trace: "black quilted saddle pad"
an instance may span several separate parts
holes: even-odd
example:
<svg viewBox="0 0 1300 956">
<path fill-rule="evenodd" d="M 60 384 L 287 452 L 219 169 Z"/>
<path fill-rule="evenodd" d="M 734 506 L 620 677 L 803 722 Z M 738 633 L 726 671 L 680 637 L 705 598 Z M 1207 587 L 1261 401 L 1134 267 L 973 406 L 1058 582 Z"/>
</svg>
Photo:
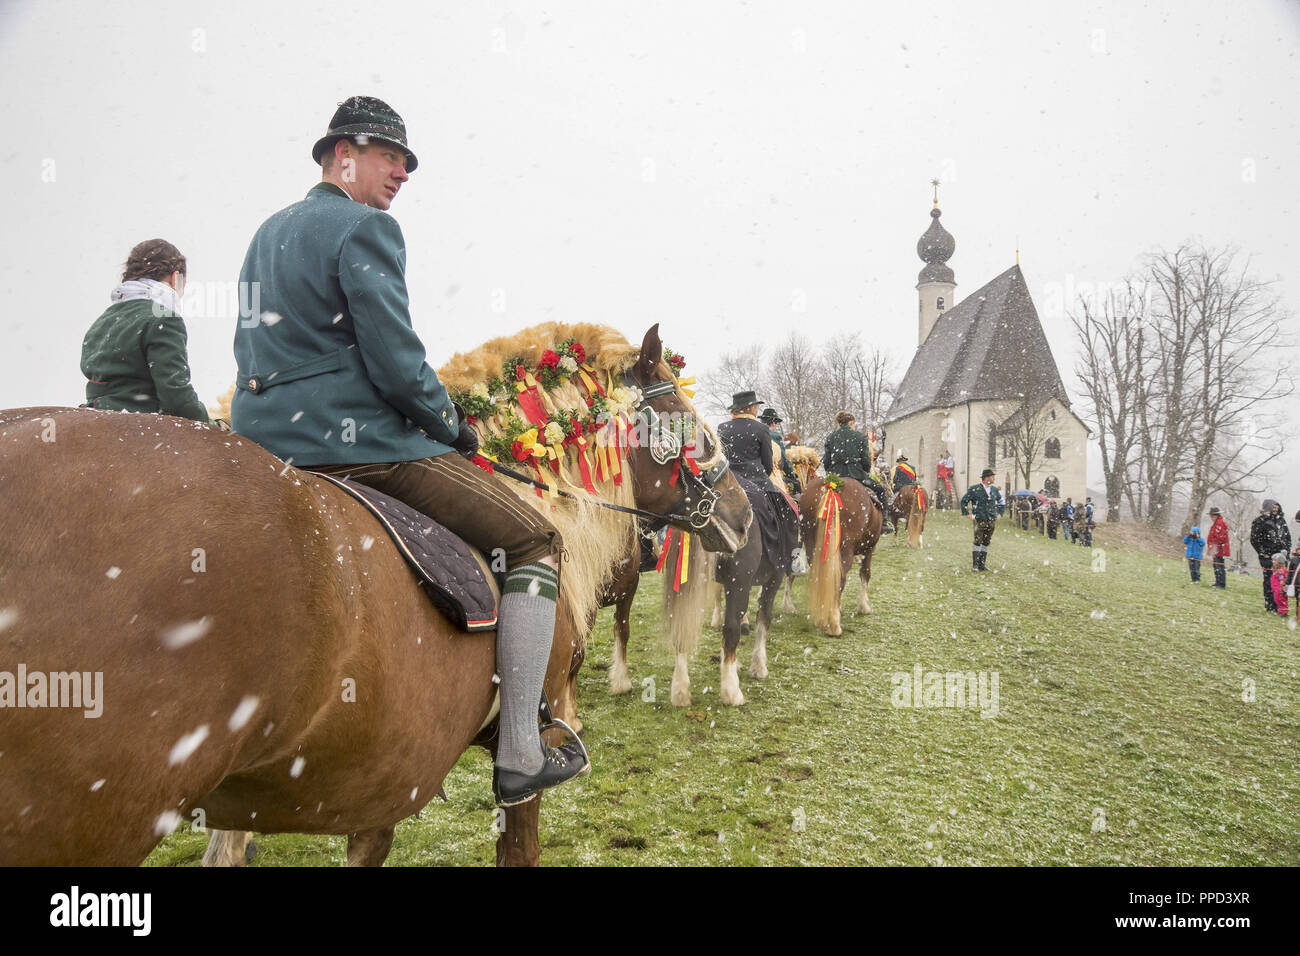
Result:
<svg viewBox="0 0 1300 956">
<path fill-rule="evenodd" d="M 495 628 L 497 619 L 497 595 L 480 561 L 463 540 L 443 526 L 399 500 L 361 483 L 315 472 L 311 473 L 343 489 L 363 504 L 378 520 L 414 571 L 436 607 L 463 631 L 481 631 Z"/>
</svg>

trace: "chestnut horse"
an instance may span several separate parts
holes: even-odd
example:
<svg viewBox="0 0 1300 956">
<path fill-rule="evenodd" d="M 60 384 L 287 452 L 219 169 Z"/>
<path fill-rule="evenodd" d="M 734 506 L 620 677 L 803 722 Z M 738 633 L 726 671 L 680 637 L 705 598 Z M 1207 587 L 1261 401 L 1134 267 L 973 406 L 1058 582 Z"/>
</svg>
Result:
<svg viewBox="0 0 1300 956">
<path fill-rule="evenodd" d="M 907 523 L 907 542 L 909 547 L 921 548 L 923 544 L 922 538 L 927 508 L 926 497 L 918 484 L 906 485 L 896 494 L 891 503 L 891 514 L 895 523 L 894 537 L 896 542 L 903 521 Z"/>
<path fill-rule="evenodd" d="M 380 864 L 387 855 L 397 822 L 416 813 L 439 791 L 446 774 L 488 721 L 494 698 L 494 632 L 462 633 L 437 612 L 368 512 L 334 485 L 287 465 L 253 443 L 211 427 L 168 416 L 60 408 L 0 410 L 0 646 L 6 666 L 25 671 L 27 688 L 0 672 L 0 699 L 25 694 L 26 708 L 8 710 L 0 724 L 0 865 L 137 865 L 180 821 L 193 818 L 221 830 L 349 834 L 348 863 Z M 571 681 L 586 642 L 594 596 L 573 593 L 574 581 L 608 578 L 623 550 L 608 549 L 605 568 L 561 574 L 560 606 L 545 687 L 559 717 L 573 716 Z M 637 506 L 658 513 L 681 511 L 683 493 L 644 449 L 633 449 L 627 460 Z M 709 526 L 696 530 L 719 550 L 739 546 L 749 521 L 749 502 L 728 473 L 714 485 L 718 498 Z M 496 852 L 499 863 L 537 863 L 539 799 L 510 809 Z M 672 380 L 655 326 L 624 370 L 639 385 Z M 658 412 L 690 408 L 678 388 L 652 400 Z M 560 503 L 592 523 L 599 508 L 585 500 Z"/>
<path fill-rule="evenodd" d="M 809 557 L 808 601 L 812 623 L 830 636 L 842 635 L 840 608 L 842 592 L 855 557 L 861 555 L 859 613 L 870 613 L 868 594 L 873 552 L 880 536 L 882 514 L 869 490 L 855 479 L 843 478 L 838 493 L 838 507 L 833 499 L 828 502 L 824 478 L 816 477 L 809 482 L 801 498 L 800 525 L 804 548 Z"/>
</svg>

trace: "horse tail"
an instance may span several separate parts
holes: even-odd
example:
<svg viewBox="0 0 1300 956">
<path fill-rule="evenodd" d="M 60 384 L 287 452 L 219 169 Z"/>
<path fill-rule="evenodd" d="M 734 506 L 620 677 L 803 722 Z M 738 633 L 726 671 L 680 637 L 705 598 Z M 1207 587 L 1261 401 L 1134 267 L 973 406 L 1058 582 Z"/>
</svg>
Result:
<svg viewBox="0 0 1300 956">
<path fill-rule="evenodd" d="M 908 528 L 908 542 L 910 546 L 920 547 L 926 509 L 923 489 L 918 485 L 914 485 L 907 516 Z"/>
<path fill-rule="evenodd" d="M 711 571 L 710 555 L 701 545 L 697 535 L 670 528 L 657 566 L 664 575 L 663 611 L 668 624 L 667 635 L 676 655 L 693 656 L 702 629 L 702 615 L 708 600 Z"/>
<path fill-rule="evenodd" d="M 834 501 L 827 502 L 833 491 L 824 487 L 818 499 L 814 554 L 811 556 L 807 589 L 811 622 L 817 627 L 824 630 L 834 629 L 838 623 L 838 614 L 841 595 L 842 563 L 837 531 L 842 534 L 840 510 Z"/>
</svg>

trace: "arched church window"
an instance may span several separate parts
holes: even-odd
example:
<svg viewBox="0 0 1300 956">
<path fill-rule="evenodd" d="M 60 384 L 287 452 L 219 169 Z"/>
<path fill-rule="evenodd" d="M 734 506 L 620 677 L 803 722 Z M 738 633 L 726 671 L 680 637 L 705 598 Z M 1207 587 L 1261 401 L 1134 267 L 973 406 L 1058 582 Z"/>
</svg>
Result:
<svg viewBox="0 0 1300 956">
<path fill-rule="evenodd" d="M 938 311 L 944 311 L 945 307 L 945 301 L 943 297 L 939 297 L 937 300 L 937 307 Z"/>
<path fill-rule="evenodd" d="M 1059 438 L 1050 438 L 1046 441 L 1045 452 L 1045 458 L 1058 459 L 1061 457 L 1061 447 Z"/>
</svg>

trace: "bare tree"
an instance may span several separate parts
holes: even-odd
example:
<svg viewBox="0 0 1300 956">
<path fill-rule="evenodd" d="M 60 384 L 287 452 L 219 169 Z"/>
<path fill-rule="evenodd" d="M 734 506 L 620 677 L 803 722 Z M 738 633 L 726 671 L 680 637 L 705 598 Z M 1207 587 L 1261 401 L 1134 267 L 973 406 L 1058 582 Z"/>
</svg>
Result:
<svg viewBox="0 0 1300 956">
<path fill-rule="evenodd" d="M 824 398 L 825 368 L 820 356 L 807 338 L 795 331 L 791 331 L 785 340 L 774 349 L 767 370 L 766 380 L 767 400 L 783 411 L 785 420 L 789 427 L 803 436 L 827 433 L 830 418 Z"/>
<path fill-rule="evenodd" d="M 1186 294 L 1195 318 L 1198 378 L 1193 414 L 1195 425 L 1190 431 L 1188 445 L 1191 466 L 1188 508 L 1183 524 L 1183 532 L 1198 522 L 1210 493 L 1219 490 L 1262 490 L 1251 485 L 1282 451 L 1282 443 L 1258 408 L 1263 403 L 1284 398 L 1294 391 L 1294 382 L 1277 352 L 1279 316 L 1278 302 L 1268 285 L 1248 276 L 1249 262 L 1237 269 L 1234 250 L 1196 249 L 1187 262 Z"/>
<path fill-rule="evenodd" d="M 879 426 L 883 420 L 896 391 L 898 382 L 894 379 L 893 361 L 879 346 L 873 346 L 865 354 L 859 353 L 852 365 L 853 393 L 863 421 L 874 427 Z"/>
<path fill-rule="evenodd" d="M 723 353 L 717 366 L 710 370 L 707 377 L 708 387 L 704 394 L 706 410 L 725 415 L 730 409 L 732 396 L 739 392 L 753 389 L 758 391 L 760 398 L 764 398 L 765 382 L 763 363 L 763 346 L 756 344 L 734 352 Z"/>
<path fill-rule="evenodd" d="M 863 415 L 864 411 L 857 400 L 854 369 L 864 360 L 860 333 L 840 333 L 831 337 L 822 349 L 823 378 L 822 385 L 822 401 L 829 408 L 833 408 L 832 415 L 841 410 L 848 410 L 857 417 Z"/>
<path fill-rule="evenodd" d="M 1051 396 L 1039 395 L 1032 397 L 1023 394 L 1012 405 L 1013 411 L 997 429 L 997 434 L 1005 443 L 1009 443 L 1017 477 L 1023 480 L 1023 488 L 1032 491 L 1032 475 L 1036 465 L 1046 457 L 1047 442 L 1054 440 L 1059 443 L 1058 423 L 1049 413 L 1048 404 Z"/>
<path fill-rule="evenodd" d="M 1231 546 L 1234 559 L 1233 566 L 1243 565 L 1249 566 L 1245 559 L 1245 550 L 1248 544 L 1251 524 L 1260 511 L 1260 500 L 1251 493 L 1236 493 L 1223 497 L 1219 506 L 1228 525 L 1232 543 Z"/>
<path fill-rule="evenodd" d="M 1138 403 L 1138 435 L 1146 499 L 1146 522 L 1163 531 L 1168 530 L 1174 485 L 1188 476 L 1190 463 L 1187 454 L 1194 422 L 1192 401 L 1199 354 L 1200 319 L 1192 305 L 1188 287 L 1190 265 L 1195 254 L 1184 245 L 1172 252 L 1158 251 L 1148 256 L 1147 267 L 1154 298 L 1147 315 L 1146 352 L 1136 391 Z"/>
<path fill-rule="evenodd" d="M 1107 522 L 1119 522 L 1121 498 L 1128 492 L 1130 509 L 1139 515 L 1130 478 L 1134 448 L 1137 442 L 1139 418 L 1137 400 L 1143 364 L 1146 288 L 1144 283 L 1127 280 L 1122 291 L 1112 292 L 1096 306 L 1083 297 L 1070 317 L 1082 352 L 1074 370 L 1085 390 L 1101 452 L 1107 499 Z"/>
</svg>

